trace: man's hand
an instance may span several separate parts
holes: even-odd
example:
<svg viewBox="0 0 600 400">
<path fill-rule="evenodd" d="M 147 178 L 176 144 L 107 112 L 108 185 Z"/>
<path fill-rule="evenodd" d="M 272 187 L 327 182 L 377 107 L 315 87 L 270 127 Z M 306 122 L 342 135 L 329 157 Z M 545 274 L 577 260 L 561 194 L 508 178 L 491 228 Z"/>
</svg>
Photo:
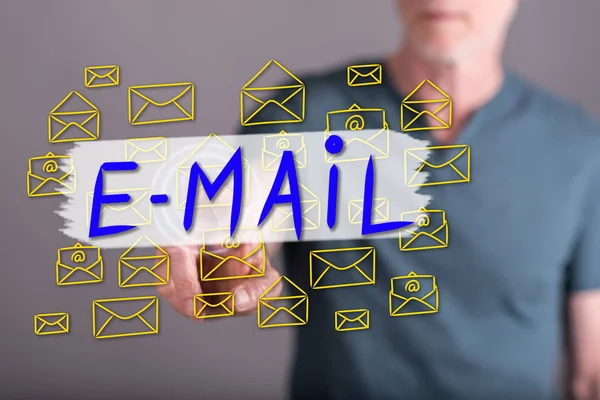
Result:
<svg viewBox="0 0 600 400">
<path fill-rule="evenodd" d="M 259 297 L 279 278 L 279 274 L 270 264 L 268 256 L 266 260 L 266 272 L 264 276 L 260 276 L 227 280 L 220 280 L 204 282 L 199 282 L 199 247 L 195 246 L 191 247 L 173 247 L 165 248 L 170 258 L 170 279 L 167 284 L 157 287 L 158 294 L 170 303 L 175 310 L 186 317 L 194 318 L 194 296 L 198 294 L 207 293 L 234 292 L 234 307 L 235 315 L 243 315 L 256 311 Z M 250 274 L 250 267 L 234 262 L 226 262 L 219 270 L 217 277 L 234 276 L 244 276 Z M 230 249 L 228 253 L 218 255 L 223 257 L 234 255 L 242 256 L 248 254 L 255 245 L 241 244 L 238 248 Z M 259 265 L 262 261 L 262 252 L 257 252 L 247 260 L 253 265 Z M 210 270 L 216 266 L 214 259 L 205 258 L 203 260 L 204 270 Z M 281 285 L 277 285 L 269 294 L 278 295 L 281 291 Z"/>
</svg>

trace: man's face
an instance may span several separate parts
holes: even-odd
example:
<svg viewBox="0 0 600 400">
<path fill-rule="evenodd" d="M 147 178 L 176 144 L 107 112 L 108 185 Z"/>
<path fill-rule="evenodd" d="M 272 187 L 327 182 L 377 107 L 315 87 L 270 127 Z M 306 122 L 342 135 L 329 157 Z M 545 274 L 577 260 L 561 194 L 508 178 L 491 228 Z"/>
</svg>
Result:
<svg viewBox="0 0 600 400">
<path fill-rule="evenodd" d="M 507 29 L 517 8 L 518 0 L 397 0 L 401 20 L 404 25 L 404 30 L 407 40 L 427 57 L 441 60 L 454 61 L 464 57 L 476 54 L 487 47 L 500 45 L 504 38 Z"/>
</svg>

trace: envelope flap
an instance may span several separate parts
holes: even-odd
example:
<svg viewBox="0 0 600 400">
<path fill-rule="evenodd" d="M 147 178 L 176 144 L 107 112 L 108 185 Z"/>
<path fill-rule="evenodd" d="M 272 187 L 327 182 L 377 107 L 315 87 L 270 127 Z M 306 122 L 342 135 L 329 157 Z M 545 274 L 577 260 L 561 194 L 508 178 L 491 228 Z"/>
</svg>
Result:
<svg viewBox="0 0 600 400">
<path fill-rule="evenodd" d="M 262 75 L 269 67 L 273 67 L 277 68 L 284 73 L 294 81 L 299 87 L 303 87 L 304 83 L 279 62 L 273 59 L 265 64 L 242 88 L 242 90 L 255 88 L 252 86 Z M 276 89 L 281 88 L 281 86 L 272 86 L 267 89 Z M 291 85 L 287 85 L 283 87 L 292 87 Z"/>
<path fill-rule="evenodd" d="M 369 311 L 367 310 L 361 310 L 360 312 L 358 311 L 344 312 L 346 311 L 338 311 L 338 315 L 343 319 L 347 321 L 353 322 L 357 322 L 361 320 L 367 315 Z"/>
<path fill-rule="evenodd" d="M 162 259 L 168 257 L 168 253 L 149 238 L 146 236 L 142 236 L 124 252 L 122 254 L 120 258 L 125 260 L 130 259 L 139 259 L 142 257 L 146 259 Z M 136 248 L 148 248 L 146 252 L 148 255 L 141 256 L 132 254 Z M 158 252 L 159 254 L 154 253 Z"/>
<path fill-rule="evenodd" d="M 305 292 L 285 275 L 282 275 L 259 297 L 264 300 L 281 298 L 281 296 L 276 296 L 270 297 L 269 295 L 271 290 L 281 283 L 285 292 L 286 288 L 290 293 L 290 295 L 284 297 L 289 298 L 299 297 L 299 299 L 307 296 L 306 292 Z"/>
<path fill-rule="evenodd" d="M 155 151 L 159 147 L 164 145 L 166 138 L 149 138 L 145 139 L 129 139 L 126 144 L 130 146 L 136 150 L 142 152 L 146 152 Z"/>
<path fill-rule="evenodd" d="M 80 113 L 84 111 L 90 111 L 99 112 L 98 108 L 78 92 L 74 90 L 69 93 L 61 102 L 50 111 L 50 114 L 57 114 Z M 79 103 L 80 107 L 68 107 L 72 110 L 63 110 L 63 106 L 72 99 L 76 100 L 76 103 Z"/>
<path fill-rule="evenodd" d="M 117 71 L 118 67 L 116 66 L 104 66 L 100 67 L 90 67 L 86 68 L 87 72 L 94 76 L 95 77 L 101 79 L 107 78 L 108 77 Z M 104 71 L 108 70 L 108 72 L 100 72 L 104 70 Z"/>
<path fill-rule="evenodd" d="M 362 65 L 358 66 L 353 66 L 348 68 L 351 68 L 352 72 L 362 77 L 365 77 L 372 76 L 380 71 L 381 65 Z"/>
<path fill-rule="evenodd" d="M 102 309 L 106 312 L 122 320 L 129 320 L 138 317 L 151 307 L 157 302 L 157 297 L 152 297 L 147 304 L 139 310 L 131 314 L 125 315 L 122 313 L 118 313 L 110 309 L 110 303 L 116 303 L 116 301 L 109 301 L 95 300 L 94 305 Z M 134 298 L 130 299 L 119 299 L 120 301 L 137 300 L 146 300 L 139 298 Z"/>
<path fill-rule="evenodd" d="M 370 247 L 371 248 L 337 249 L 335 251 L 327 250 L 316 250 L 311 253 L 316 258 L 324 262 L 327 266 L 337 270 L 342 271 L 348 270 L 355 267 L 360 263 L 373 254 L 374 248 Z M 342 252 L 347 252 L 353 250 L 360 254 L 358 259 L 347 265 L 343 266 L 339 266 L 335 263 L 328 260 L 328 256 L 330 257 L 335 254 L 338 254 Z"/>
<path fill-rule="evenodd" d="M 62 315 L 45 315 L 35 316 L 42 322 L 47 325 L 53 326 L 61 324 L 68 316 L 68 314 L 64 314 Z M 48 320 L 47 318 L 58 318 L 54 321 Z"/>
<path fill-rule="evenodd" d="M 210 133 L 185 159 L 181 162 L 180 167 L 191 167 L 195 161 L 191 162 L 191 158 L 196 158 L 197 154 L 202 150 L 206 150 L 206 154 L 212 154 L 219 149 L 224 149 L 231 153 L 231 155 L 236 152 L 232 146 L 231 146 L 224 140 L 214 133 Z M 216 147 L 214 149 L 210 148 L 211 145 Z"/>
<path fill-rule="evenodd" d="M 469 145 L 453 145 L 449 146 L 434 146 L 426 148 L 422 148 L 408 149 L 406 150 L 408 154 L 429 167 L 439 169 L 447 166 L 455 162 L 465 154 L 469 149 Z M 427 159 L 431 152 L 435 152 L 437 150 L 443 150 L 447 151 L 444 158 L 439 163 L 433 163 Z"/>
<path fill-rule="evenodd" d="M 450 96 L 441 89 L 431 81 L 427 79 L 425 79 L 409 94 L 405 98 L 402 102 L 415 102 L 419 103 L 424 102 L 428 102 L 447 101 L 451 100 Z M 431 98 L 424 100 L 424 96 L 420 96 L 419 92 L 424 91 L 427 86 L 431 87 L 435 91 L 437 96 L 435 98 Z"/>
<path fill-rule="evenodd" d="M 134 86 L 130 87 L 130 91 L 154 106 L 161 107 L 174 103 L 194 88 L 192 83 L 182 83 L 180 84 L 157 85 L 139 86 Z M 142 92 L 144 89 L 157 88 L 161 87 L 179 87 L 182 89 L 179 93 L 167 100 L 162 102 L 156 101 L 147 95 Z"/>
<path fill-rule="evenodd" d="M 227 301 L 231 300 L 231 299 L 233 295 L 232 293 L 228 293 L 225 297 L 225 298 L 221 300 L 217 300 L 220 296 L 215 295 L 217 294 L 205 295 L 206 296 L 200 295 L 196 296 L 196 300 L 197 300 L 206 305 L 214 308 L 223 306 Z"/>
</svg>

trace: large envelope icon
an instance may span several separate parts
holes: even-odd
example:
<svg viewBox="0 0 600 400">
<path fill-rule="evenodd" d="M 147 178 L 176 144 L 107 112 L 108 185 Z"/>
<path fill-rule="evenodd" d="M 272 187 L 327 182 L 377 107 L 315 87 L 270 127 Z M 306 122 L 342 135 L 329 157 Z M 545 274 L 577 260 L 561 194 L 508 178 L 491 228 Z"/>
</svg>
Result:
<svg viewBox="0 0 600 400">
<path fill-rule="evenodd" d="M 198 319 L 232 316 L 234 315 L 234 294 L 230 292 L 224 292 L 220 293 L 207 293 L 199 294 L 194 297 L 194 317 Z"/>
<path fill-rule="evenodd" d="M 366 64 L 364 65 L 357 65 L 349 66 L 347 70 L 348 86 L 360 86 L 377 85 L 382 83 L 382 64 Z"/>
<path fill-rule="evenodd" d="M 152 124 L 183 121 L 193 121 L 195 111 L 194 84 L 189 82 L 181 83 L 157 84 L 132 86 L 128 90 L 128 108 L 129 124 L 134 125 Z M 164 92 L 175 89 L 175 94 L 170 94 L 166 97 L 162 97 Z M 155 116 L 146 118 L 142 115 L 147 112 L 152 112 Z M 134 105 L 134 101 L 140 102 L 140 106 Z"/>
<path fill-rule="evenodd" d="M 402 102 L 400 115 L 401 119 L 401 130 L 406 131 L 433 130 L 450 128 L 452 124 L 452 101 L 449 95 L 447 94 L 432 82 L 426 79 L 419 84 Z M 430 86 L 436 94 L 434 97 L 425 98 L 419 94 L 425 91 L 424 86 Z M 433 111 L 427 110 L 420 111 L 418 107 L 422 107 L 426 104 L 431 104 L 435 107 Z"/>
<path fill-rule="evenodd" d="M 118 298 L 94 300 L 92 307 L 92 324 L 93 334 L 96 339 L 100 339 L 147 335 L 155 335 L 159 333 L 159 304 L 158 297 L 154 296 L 141 296 L 143 297 L 125 298 Z M 118 309 L 124 306 L 135 306 L 134 311 L 119 311 Z"/>
<path fill-rule="evenodd" d="M 447 184 L 466 183 L 470 182 L 470 146 L 461 144 L 457 145 L 435 146 L 423 148 L 413 148 L 405 149 L 405 182 L 409 187 L 428 186 Z M 408 163 L 412 161 L 418 162 L 420 166 L 413 172 L 408 172 Z M 449 177 L 442 179 L 436 178 L 434 172 L 441 169 Z M 421 184 L 418 179 L 419 173 L 430 173 L 428 179 Z M 428 161 L 429 155 L 433 156 L 438 155 L 441 157 L 440 161 L 435 163 Z"/>
<path fill-rule="evenodd" d="M 320 250 L 314 250 L 310 252 L 309 263 L 309 268 L 311 288 L 316 289 L 323 289 L 336 288 L 375 284 L 376 256 L 376 251 L 374 247 L 354 247 L 352 248 L 344 248 Z"/>
<path fill-rule="evenodd" d="M 84 78 L 85 87 L 90 88 L 117 86 L 119 85 L 120 74 L 120 70 L 119 66 L 113 65 L 108 65 L 104 66 L 93 66 L 84 68 L 84 72 L 85 80 Z"/>
<path fill-rule="evenodd" d="M 100 113 L 97 107 L 88 100 L 77 91 L 71 91 L 59 104 L 50 111 L 48 118 L 48 137 L 50 143 L 56 143 L 95 140 L 99 138 L 100 130 Z M 69 137 L 67 136 L 69 131 L 77 133 Z M 79 104 L 69 104 L 71 102 Z"/>
<path fill-rule="evenodd" d="M 29 161 L 29 165 L 27 175 L 27 193 L 29 197 L 38 197 L 74 193 L 76 186 L 75 168 L 73 164 L 73 160 L 70 156 L 62 155 L 54 155 L 51 151 L 44 156 L 32 157 Z M 65 173 L 63 166 L 67 167 Z"/>
<path fill-rule="evenodd" d="M 431 275 L 417 275 L 414 271 L 405 276 L 400 276 L 391 279 L 391 290 L 389 296 L 390 317 L 437 313 L 439 310 L 439 295 L 435 277 Z"/>
<path fill-rule="evenodd" d="M 240 115 L 241 125 L 246 126 L 271 124 L 282 123 L 296 123 L 304 121 L 305 103 L 305 84 L 276 60 L 270 60 L 258 73 L 243 86 L 240 96 Z M 293 83 L 282 86 L 264 86 L 260 85 L 256 82 L 270 66 L 277 68 L 291 78 Z M 247 108 L 247 103 L 251 104 L 255 110 L 251 112 Z M 277 115 L 276 120 L 266 114 Z M 283 98 L 283 100 L 276 100 L 273 98 Z"/>
<path fill-rule="evenodd" d="M 167 284 L 170 276 L 170 261 L 168 253 L 147 237 L 141 237 L 119 257 L 118 268 L 118 275 L 119 287 L 159 286 Z M 140 246 L 145 241 L 150 246 Z M 141 249 L 142 253 L 136 252 Z"/>
<path fill-rule="evenodd" d="M 138 163 L 145 163 L 166 161 L 167 157 L 167 139 L 164 137 L 151 137 L 147 138 L 127 139 L 125 146 L 125 157 L 126 161 L 134 161 Z"/>
<path fill-rule="evenodd" d="M 151 224 L 152 216 L 152 205 L 149 200 L 150 196 L 150 189 L 142 188 L 134 189 L 121 189 L 105 190 L 104 194 L 117 194 L 126 193 L 130 195 L 131 199 L 130 203 L 125 203 L 103 204 L 101 211 L 101 216 L 104 225 L 124 225 L 143 226 Z M 88 215 L 87 222 L 89 226 L 92 205 L 93 201 L 93 192 L 86 192 L 86 215 Z"/>
<path fill-rule="evenodd" d="M 85 246 L 77 242 L 73 247 L 66 247 L 58 249 L 58 255 L 56 265 L 56 282 L 58 286 L 67 285 L 97 283 L 102 282 L 104 268 L 100 250 L 97 246 Z"/>
<path fill-rule="evenodd" d="M 61 313 L 54 313 L 38 314 L 34 316 L 34 333 L 39 336 L 43 335 L 64 334 L 69 332 L 69 313 L 59 312 Z"/>
<path fill-rule="evenodd" d="M 302 211 L 303 230 L 311 230 L 318 229 L 320 226 L 321 210 L 320 199 L 311 191 L 300 183 L 300 192 Z M 278 206 L 273 209 L 273 214 L 270 218 L 270 227 L 273 232 L 277 232 L 294 231 L 293 214 L 291 206 Z"/>
<path fill-rule="evenodd" d="M 281 160 L 284 151 L 293 151 L 296 168 L 302 168 L 306 167 L 307 156 L 305 143 L 304 142 L 304 136 L 301 134 L 289 134 L 282 130 L 278 135 L 268 135 L 263 138 L 262 161 L 262 168 L 266 171 L 276 171 L 279 167 Z"/>
<path fill-rule="evenodd" d="M 280 276 L 259 298 L 257 310 L 258 322 L 258 327 L 263 328 L 306 325 L 308 323 L 309 311 L 309 302 L 308 295 L 298 286 L 286 276 Z M 283 291 L 289 292 L 289 294 L 277 296 L 271 296 L 270 293 L 280 282 L 283 286 Z M 289 321 L 275 321 L 279 318 L 289 318 Z"/>
<path fill-rule="evenodd" d="M 369 329 L 370 325 L 370 313 L 368 309 L 356 309 L 354 310 L 343 310 L 335 311 L 335 327 L 336 331 L 346 331 L 365 330 Z"/>
<path fill-rule="evenodd" d="M 372 222 L 376 223 L 385 222 L 389 220 L 389 200 L 386 198 L 374 198 L 373 201 L 373 209 Z M 363 215 L 364 211 L 364 200 L 350 200 L 348 209 L 349 221 L 352 224 L 362 224 Z"/>
<path fill-rule="evenodd" d="M 401 251 L 425 250 L 429 249 L 444 248 L 448 247 L 448 224 L 446 220 L 445 212 L 441 210 L 429 210 L 423 207 L 418 210 L 404 213 L 400 216 L 402 221 L 414 221 L 413 228 L 418 226 L 417 230 L 406 229 L 400 231 L 399 243 Z"/>
</svg>

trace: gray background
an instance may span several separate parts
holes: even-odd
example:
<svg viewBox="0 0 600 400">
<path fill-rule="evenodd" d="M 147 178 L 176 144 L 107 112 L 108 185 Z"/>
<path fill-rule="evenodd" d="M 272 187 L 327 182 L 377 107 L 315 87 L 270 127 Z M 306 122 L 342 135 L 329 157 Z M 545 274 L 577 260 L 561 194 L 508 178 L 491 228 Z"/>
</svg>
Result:
<svg viewBox="0 0 600 400">
<path fill-rule="evenodd" d="M 119 251 L 105 251 L 105 283 L 75 287 L 57 287 L 53 281 L 56 249 L 73 243 L 56 231 L 62 222 L 55 213 L 59 198 L 26 198 L 25 181 L 28 157 L 67 150 L 67 144 L 48 144 L 46 133 L 47 113 L 71 90 L 76 89 L 93 100 L 102 112 L 102 140 L 160 135 L 193 137 L 211 132 L 230 133 L 238 126 L 239 89 L 268 59 L 276 58 L 298 75 L 350 62 L 356 57 L 378 56 L 394 48 L 400 36 L 391 0 L 244 0 L 196 1 L 121 0 L 83 1 L 3 0 L 0 10 L 0 115 L 2 134 L 0 177 L 3 185 L 1 218 L 2 256 L 0 340 L 0 398 L 95 399 L 141 399 L 176 398 L 181 399 L 240 398 L 242 393 L 266 400 L 282 398 L 285 394 L 293 331 L 286 329 L 258 330 L 255 317 L 198 324 L 176 315 L 163 301 L 161 308 L 161 335 L 97 341 L 91 335 L 91 301 L 96 298 L 153 294 L 153 289 L 118 289 L 116 267 Z M 600 62 L 598 51 L 600 1 L 524 0 L 507 46 L 507 63 L 535 82 L 584 104 L 596 115 L 600 114 L 600 96 L 596 90 Z M 127 124 L 126 85 L 188 80 L 197 84 L 197 121 L 132 128 Z M 72 314 L 71 334 L 36 338 L 32 331 L 33 314 L 65 310 Z M 115 63 L 122 67 L 120 88 L 90 89 L 83 88 L 83 67 Z"/>
</svg>

